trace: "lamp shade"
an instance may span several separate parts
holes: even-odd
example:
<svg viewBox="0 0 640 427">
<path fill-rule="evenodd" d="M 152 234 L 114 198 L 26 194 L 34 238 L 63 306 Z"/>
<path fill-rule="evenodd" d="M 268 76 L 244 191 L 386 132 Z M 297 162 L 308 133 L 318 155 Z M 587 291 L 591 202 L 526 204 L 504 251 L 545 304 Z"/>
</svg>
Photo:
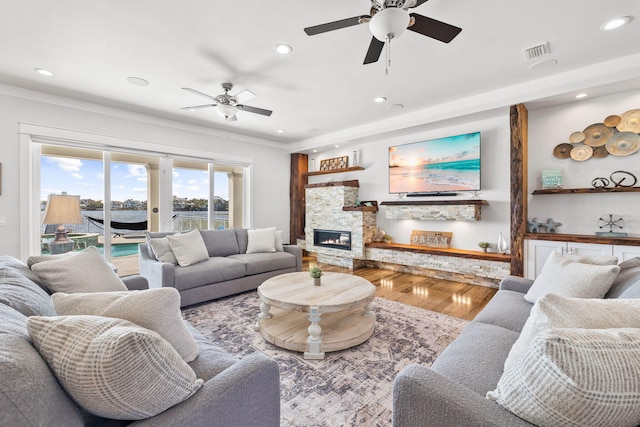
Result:
<svg viewBox="0 0 640 427">
<path fill-rule="evenodd" d="M 369 23 L 370 30 L 375 38 L 383 42 L 388 41 L 386 40 L 400 37 L 408 27 L 410 20 L 409 13 L 400 8 L 390 7 L 377 12 L 371 19 Z"/>
<path fill-rule="evenodd" d="M 234 106 L 226 104 L 218 104 L 215 108 L 219 115 L 220 115 L 226 119 L 235 115 L 238 109 Z"/>
<path fill-rule="evenodd" d="M 80 206 L 80 196 L 50 194 L 46 206 L 43 220 L 43 224 L 81 224 L 83 221 Z"/>
</svg>

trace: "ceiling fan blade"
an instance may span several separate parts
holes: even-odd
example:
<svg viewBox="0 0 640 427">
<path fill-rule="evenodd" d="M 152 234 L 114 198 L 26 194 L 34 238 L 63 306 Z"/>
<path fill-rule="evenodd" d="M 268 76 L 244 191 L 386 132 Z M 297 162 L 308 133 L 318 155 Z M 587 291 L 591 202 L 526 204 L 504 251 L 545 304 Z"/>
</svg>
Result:
<svg viewBox="0 0 640 427">
<path fill-rule="evenodd" d="M 377 62 L 379 58 L 384 47 L 384 42 L 380 41 L 373 36 L 369 48 L 365 57 L 364 64 L 367 64 Z"/>
<path fill-rule="evenodd" d="M 184 90 L 197 95 L 203 96 L 210 99 L 216 100 L 216 98 L 215 97 L 201 92 L 191 88 L 181 88 Z"/>
<path fill-rule="evenodd" d="M 234 116 L 230 116 L 226 118 L 226 121 L 233 122 L 237 121 L 237 119 L 236 115 L 232 115 Z"/>
<path fill-rule="evenodd" d="M 413 13 L 409 15 L 415 19 L 415 23 L 407 28 L 410 30 L 435 39 L 445 43 L 448 43 L 454 39 L 463 29 L 419 14 Z"/>
<path fill-rule="evenodd" d="M 256 97 L 256 95 L 252 92 L 248 90 L 244 90 L 240 92 L 233 96 L 236 100 L 237 102 L 242 103 L 240 102 L 245 102 Z"/>
<path fill-rule="evenodd" d="M 272 111 L 255 107 L 244 105 L 236 105 L 237 108 L 243 111 L 254 113 L 266 116 L 270 116 L 272 113 Z"/>
<path fill-rule="evenodd" d="M 429 0 L 416 0 L 416 4 L 413 6 L 411 7 L 413 8 L 417 7 L 421 5 L 427 1 Z"/>
<path fill-rule="evenodd" d="M 207 104 L 205 105 L 193 106 L 187 107 L 183 107 L 180 109 L 187 110 L 196 110 L 204 108 L 213 107 L 214 107 L 218 104 Z"/>
<path fill-rule="evenodd" d="M 362 19 L 371 17 L 368 15 L 361 15 L 363 16 L 358 16 L 341 20 L 319 25 L 305 28 L 304 31 L 309 36 L 327 32 L 344 28 L 357 25 L 363 22 Z"/>
</svg>

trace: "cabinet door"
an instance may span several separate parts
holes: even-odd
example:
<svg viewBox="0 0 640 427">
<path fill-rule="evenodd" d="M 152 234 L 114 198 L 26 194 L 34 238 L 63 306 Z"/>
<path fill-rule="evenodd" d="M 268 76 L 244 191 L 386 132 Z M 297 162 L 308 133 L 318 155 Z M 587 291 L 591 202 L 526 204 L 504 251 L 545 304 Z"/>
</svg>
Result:
<svg viewBox="0 0 640 427">
<path fill-rule="evenodd" d="M 561 253 L 565 251 L 567 246 L 566 242 L 562 242 L 538 240 L 527 240 L 525 258 L 525 277 L 533 280 L 539 275 L 545 262 L 551 253 L 555 251 Z"/>
<path fill-rule="evenodd" d="M 609 256 L 613 255 L 613 246 L 608 244 L 595 244 L 585 243 L 567 242 L 567 252 L 576 254 L 581 255 L 605 255 Z"/>
<path fill-rule="evenodd" d="M 640 246 L 632 246 L 614 245 L 613 248 L 613 255 L 617 257 L 619 263 L 630 259 L 636 257 L 640 257 Z"/>
</svg>

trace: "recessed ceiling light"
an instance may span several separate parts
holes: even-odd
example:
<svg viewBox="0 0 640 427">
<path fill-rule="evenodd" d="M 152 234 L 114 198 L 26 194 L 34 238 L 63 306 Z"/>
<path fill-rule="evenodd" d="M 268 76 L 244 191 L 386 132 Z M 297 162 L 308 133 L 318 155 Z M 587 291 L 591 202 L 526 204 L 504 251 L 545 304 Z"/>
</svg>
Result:
<svg viewBox="0 0 640 427">
<path fill-rule="evenodd" d="M 138 77 L 128 77 L 127 80 L 130 83 L 137 86 L 148 86 L 149 84 L 150 83 L 146 80 Z"/>
<path fill-rule="evenodd" d="M 40 68 L 35 68 L 34 70 L 41 75 L 50 77 L 54 75 L 54 73 L 46 69 Z"/>
<path fill-rule="evenodd" d="M 337 144 L 333 146 L 336 148 L 340 148 L 340 145 Z"/>
<path fill-rule="evenodd" d="M 313 149 L 312 151 L 313 153 L 317 153 L 319 151 L 317 149 Z"/>
<path fill-rule="evenodd" d="M 284 44 L 277 44 L 276 47 L 276 51 L 280 54 L 285 55 L 291 53 L 293 49 L 292 48 L 290 45 Z"/>
<path fill-rule="evenodd" d="M 393 104 L 387 107 L 390 110 L 400 110 L 404 108 L 404 105 L 402 104 Z"/>
<path fill-rule="evenodd" d="M 587 97 L 587 94 L 585 93 L 580 93 L 575 96 L 576 99 L 579 99 Z"/>
<path fill-rule="evenodd" d="M 285 130 L 283 129 L 279 129 L 275 132 L 282 134 L 283 133 L 285 133 Z"/>
<path fill-rule="evenodd" d="M 376 97 L 374 100 L 374 102 L 379 103 L 385 102 L 388 99 L 385 97 Z"/>
<path fill-rule="evenodd" d="M 615 29 L 627 24 L 631 21 L 631 17 L 627 16 L 622 16 L 624 17 L 619 17 L 606 22 L 606 23 L 601 26 L 600 29 L 606 31 Z"/>
</svg>

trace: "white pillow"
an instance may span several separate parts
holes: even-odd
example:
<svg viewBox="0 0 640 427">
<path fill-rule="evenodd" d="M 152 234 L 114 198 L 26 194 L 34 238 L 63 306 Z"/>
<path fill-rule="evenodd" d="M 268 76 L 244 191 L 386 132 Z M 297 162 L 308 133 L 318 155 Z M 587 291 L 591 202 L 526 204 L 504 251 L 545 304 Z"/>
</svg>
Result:
<svg viewBox="0 0 640 427">
<path fill-rule="evenodd" d="M 168 241 L 167 236 L 162 238 L 148 238 L 148 244 L 150 245 L 154 255 L 158 261 L 170 263 L 174 265 L 179 264 Z"/>
<path fill-rule="evenodd" d="M 106 418 L 130 420 L 144 419 L 158 414 L 188 398 L 201 387 L 203 380 L 197 379 L 195 373 L 166 340 L 156 333 L 145 329 L 125 320 L 94 316 L 72 316 L 44 317 L 34 316 L 27 319 L 28 331 L 34 345 L 65 389 L 79 405 L 89 412 Z"/>
<path fill-rule="evenodd" d="M 520 363 L 511 366 L 500 379 L 497 388 L 497 403 L 524 420 L 539 426 L 636 426 L 640 424 L 640 328 L 612 329 L 559 329 L 547 330 L 536 337 Z"/>
<path fill-rule="evenodd" d="M 51 293 L 61 292 L 65 293 L 92 292 L 126 291 L 127 287 L 117 275 L 97 248 L 91 246 L 73 256 L 35 263 L 31 267 Z"/>
<path fill-rule="evenodd" d="M 184 234 L 174 235 L 168 235 L 167 238 L 170 246 L 180 266 L 187 266 L 201 262 L 209 259 L 208 252 L 201 234 L 197 229 Z"/>
<path fill-rule="evenodd" d="M 546 330 L 554 328 L 575 328 L 594 329 L 617 328 L 640 328 L 640 299 L 595 299 L 565 298 L 552 294 L 547 294 L 538 300 L 532 309 L 519 337 L 512 347 L 504 365 L 504 373 L 513 365 L 517 365 L 527 351 L 535 337 Z"/>
<path fill-rule="evenodd" d="M 524 297 L 528 302 L 535 303 L 539 298 L 548 293 L 554 293 L 565 297 L 588 298 L 603 298 L 620 271 L 620 267 L 616 265 L 608 265 L 588 264 L 576 260 L 585 259 L 572 256 L 565 256 L 553 251 L 546 261 L 539 276 L 535 280 L 527 293 Z"/>
<path fill-rule="evenodd" d="M 248 244 L 246 252 L 247 254 L 251 253 L 272 252 L 276 252 L 275 245 L 275 226 L 270 228 L 262 229 L 248 230 Z"/>
<path fill-rule="evenodd" d="M 134 323 L 142 327 L 156 332 L 170 343 L 186 362 L 192 362 L 198 355 L 198 348 L 194 338 L 185 326 L 180 308 L 180 293 L 174 288 L 156 288 L 147 290 L 135 291 L 67 294 L 61 293 L 53 294 L 51 298 L 56 312 L 60 315 L 92 315 L 123 319 Z"/>
<path fill-rule="evenodd" d="M 276 252 L 282 252 L 284 251 L 283 244 L 283 234 L 282 230 L 279 230 L 275 231 L 275 244 L 274 244 Z"/>
</svg>

